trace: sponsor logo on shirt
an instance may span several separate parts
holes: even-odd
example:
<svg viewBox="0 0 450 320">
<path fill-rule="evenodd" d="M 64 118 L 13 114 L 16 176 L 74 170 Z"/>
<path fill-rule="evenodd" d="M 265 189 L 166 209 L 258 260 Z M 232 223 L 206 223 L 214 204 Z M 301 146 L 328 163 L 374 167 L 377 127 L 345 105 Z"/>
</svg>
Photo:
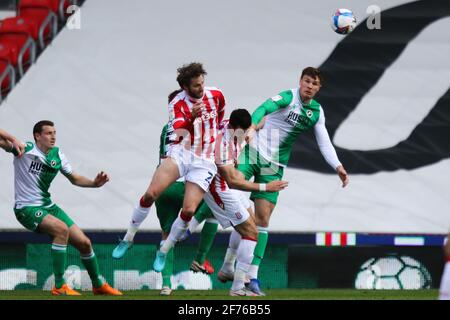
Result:
<svg viewBox="0 0 450 320">
<path fill-rule="evenodd" d="M 308 118 L 301 115 L 301 114 L 291 111 L 289 113 L 285 121 L 291 125 L 295 127 L 298 126 L 305 128 L 309 126 L 311 122 L 310 117 L 312 117 L 313 112 L 309 110 L 305 113 L 307 114 Z M 307 113 L 310 112 L 310 115 Z"/>
</svg>

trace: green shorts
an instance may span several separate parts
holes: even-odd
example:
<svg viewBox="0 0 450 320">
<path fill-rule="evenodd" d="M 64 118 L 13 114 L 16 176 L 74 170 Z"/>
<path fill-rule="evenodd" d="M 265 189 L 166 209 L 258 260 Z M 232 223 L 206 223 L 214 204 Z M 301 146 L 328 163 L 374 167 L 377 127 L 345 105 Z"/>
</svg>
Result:
<svg viewBox="0 0 450 320">
<path fill-rule="evenodd" d="M 181 209 L 182 209 L 185 189 L 185 182 L 175 182 L 165 190 L 155 202 L 157 214 L 157 216 L 160 222 L 161 230 L 166 233 L 169 233 L 172 225 L 175 220 L 178 216 Z M 208 206 L 202 201 L 199 206 L 196 212 L 195 216 L 200 222 L 207 218 L 211 217 L 212 213 Z"/>
<path fill-rule="evenodd" d="M 35 232 L 39 232 L 38 227 L 46 216 L 49 214 L 57 218 L 62 221 L 70 228 L 74 223 L 72 219 L 60 208 L 55 204 L 51 205 L 53 206 L 48 207 L 32 206 L 24 207 L 20 209 L 14 209 L 15 214 L 18 221 L 27 229 Z"/>
<path fill-rule="evenodd" d="M 284 167 L 277 165 L 272 162 L 265 159 L 256 151 L 247 145 L 240 155 L 238 161 L 237 169 L 242 172 L 246 180 L 250 180 L 254 176 L 254 183 L 269 183 L 269 182 L 282 179 L 284 171 Z M 276 205 L 279 192 L 269 192 L 253 191 L 249 198 L 253 200 L 259 198 L 264 199 Z"/>
</svg>

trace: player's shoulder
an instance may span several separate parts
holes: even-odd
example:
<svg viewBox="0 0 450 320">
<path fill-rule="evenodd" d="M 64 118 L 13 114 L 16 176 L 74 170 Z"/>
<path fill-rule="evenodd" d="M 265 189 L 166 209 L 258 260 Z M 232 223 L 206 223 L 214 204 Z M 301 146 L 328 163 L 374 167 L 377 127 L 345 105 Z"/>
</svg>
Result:
<svg viewBox="0 0 450 320">
<path fill-rule="evenodd" d="M 287 89 L 289 90 L 284 90 L 280 92 L 276 95 L 271 97 L 270 99 L 274 102 L 280 102 L 282 101 L 286 103 L 290 103 L 293 99 L 295 91 L 293 90 L 295 89 Z"/>
<path fill-rule="evenodd" d="M 313 99 L 312 98 L 310 105 L 311 108 L 323 112 L 322 106 L 321 105 L 317 100 Z"/>
<path fill-rule="evenodd" d="M 24 152 L 27 153 L 28 153 L 35 149 L 35 144 L 32 142 L 28 141 L 27 143 L 26 141 Z"/>
<path fill-rule="evenodd" d="M 169 105 L 169 106 L 173 106 L 186 103 L 187 96 L 185 91 L 183 90 L 177 94 L 170 100 Z"/>
<path fill-rule="evenodd" d="M 210 86 L 206 87 L 205 86 L 205 90 L 209 91 L 212 95 L 214 97 L 224 96 L 223 95 L 223 91 L 220 89 L 216 87 Z"/>
</svg>

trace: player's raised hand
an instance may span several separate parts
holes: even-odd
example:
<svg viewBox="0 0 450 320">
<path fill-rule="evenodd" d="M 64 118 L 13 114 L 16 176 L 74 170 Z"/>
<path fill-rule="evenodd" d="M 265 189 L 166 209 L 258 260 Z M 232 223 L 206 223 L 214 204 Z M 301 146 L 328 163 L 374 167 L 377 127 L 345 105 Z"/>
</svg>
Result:
<svg viewBox="0 0 450 320">
<path fill-rule="evenodd" d="M 271 192 L 276 192 L 280 191 L 284 189 L 288 186 L 288 182 L 286 181 L 272 181 L 266 185 L 266 191 Z"/>
<path fill-rule="evenodd" d="M 193 104 L 193 107 L 191 113 L 194 119 L 201 115 L 202 110 L 204 107 L 205 106 L 203 102 L 202 101 L 198 101 Z"/>
<path fill-rule="evenodd" d="M 12 149 L 11 152 L 16 156 L 20 158 L 24 153 L 26 144 L 18 140 L 14 139 L 15 140 L 11 141 L 12 145 Z"/>
<path fill-rule="evenodd" d="M 342 182 L 342 187 L 346 187 L 347 186 L 349 182 L 349 178 L 347 173 L 343 166 L 341 165 L 339 166 L 338 166 L 336 170 Z"/>
<path fill-rule="evenodd" d="M 94 186 L 96 187 L 100 187 L 102 186 L 109 181 L 109 175 L 102 171 L 101 172 L 97 174 L 96 178 L 94 180 Z"/>
</svg>

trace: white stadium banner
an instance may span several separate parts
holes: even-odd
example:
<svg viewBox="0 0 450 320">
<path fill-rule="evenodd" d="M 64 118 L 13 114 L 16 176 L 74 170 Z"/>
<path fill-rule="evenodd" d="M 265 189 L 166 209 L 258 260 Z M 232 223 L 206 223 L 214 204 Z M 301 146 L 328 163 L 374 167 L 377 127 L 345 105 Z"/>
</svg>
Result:
<svg viewBox="0 0 450 320">
<path fill-rule="evenodd" d="M 434 1 L 377 0 L 376 4 L 381 10 L 380 29 L 368 29 L 366 21 L 371 0 L 345 0 L 345 6 L 354 12 L 359 25 L 350 35 L 343 36 L 331 31 L 330 22 L 339 2 L 331 0 L 315 1 L 282 0 L 215 1 L 197 0 L 192 2 L 135 0 L 130 2 L 115 0 L 86 1 L 82 8 L 80 28 L 64 29 L 0 106 L 0 127 L 26 141 L 32 140 L 32 128 L 37 121 L 47 119 L 55 122 L 58 144 L 72 164 L 74 171 L 92 178 L 101 169 L 111 174 L 111 181 L 100 189 L 86 189 L 75 187 L 60 174 L 50 189 L 53 201 L 66 211 L 81 228 L 104 230 L 126 230 L 134 206 L 147 187 L 158 162 L 159 135 L 168 118 L 167 95 L 177 88 L 176 69 L 183 64 L 195 61 L 203 62 L 208 74 L 205 83 L 223 90 L 227 103 L 226 116 L 236 107 L 244 107 L 252 111 L 268 98 L 297 85 L 301 70 L 308 66 L 321 67 L 325 75 L 325 83 L 317 100 L 323 106 L 331 139 L 341 160 L 350 173 L 350 184 L 345 189 L 315 148 L 314 135 L 305 136 L 296 144 L 284 178 L 290 182 L 288 189 L 281 192 L 270 226 L 271 231 L 299 232 L 448 233 L 450 225 L 450 166 L 449 121 L 448 91 L 450 87 L 450 16 L 439 15 L 434 8 L 427 9 Z M 0 152 L 0 230 L 21 229 L 13 213 L 14 195 L 12 155 Z M 391 16 L 401 16 L 403 12 L 419 12 L 430 19 L 418 19 L 420 26 L 408 27 L 415 19 L 404 19 L 405 24 L 391 25 Z M 142 228 L 148 230 L 160 230 L 153 207 Z"/>
</svg>

